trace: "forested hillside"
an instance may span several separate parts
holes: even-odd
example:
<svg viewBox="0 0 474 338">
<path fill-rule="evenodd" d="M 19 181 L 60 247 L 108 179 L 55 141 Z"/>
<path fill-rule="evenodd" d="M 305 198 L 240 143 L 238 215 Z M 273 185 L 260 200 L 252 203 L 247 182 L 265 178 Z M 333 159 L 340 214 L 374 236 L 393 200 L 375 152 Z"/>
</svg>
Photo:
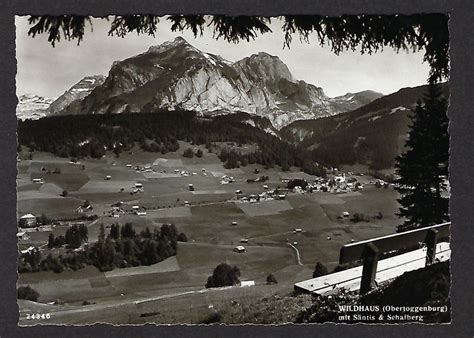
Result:
<svg viewBox="0 0 474 338">
<path fill-rule="evenodd" d="M 200 145 L 205 145 L 210 150 L 214 142 L 234 142 L 238 144 L 254 144 L 258 146 L 256 151 L 248 154 L 232 153 L 233 161 L 227 165 L 231 167 L 255 163 L 271 167 L 278 165 L 287 170 L 292 166 L 303 168 L 306 172 L 314 174 L 323 174 L 324 170 L 314 163 L 311 152 L 290 144 L 277 137 L 268 120 L 243 113 L 239 113 L 209 117 L 200 117 L 190 111 L 163 111 L 158 113 L 87 115 L 53 116 L 37 120 L 19 121 L 18 130 L 19 145 L 26 146 L 32 151 L 36 150 L 49 152 L 62 157 L 81 158 L 85 157 L 100 158 L 108 151 L 113 151 L 118 157 L 122 151 L 128 151 L 138 143 L 144 151 L 164 153 L 179 150 L 178 139 Z M 224 156 L 223 161 L 227 161 L 229 156 Z"/>
</svg>

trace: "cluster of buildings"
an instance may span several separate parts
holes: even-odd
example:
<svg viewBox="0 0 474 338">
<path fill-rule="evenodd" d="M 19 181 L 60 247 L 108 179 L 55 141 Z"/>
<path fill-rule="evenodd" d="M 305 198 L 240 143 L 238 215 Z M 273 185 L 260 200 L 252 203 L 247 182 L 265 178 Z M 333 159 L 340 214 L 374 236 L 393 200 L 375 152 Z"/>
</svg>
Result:
<svg viewBox="0 0 474 338">
<path fill-rule="evenodd" d="M 278 189 L 266 190 L 258 194 L 252 194 L 244 195 L 241 189 L 235 191 L 237 201 L 245 203 L 245 202 L 254 203 L 262 201 L 273 200 L 281 200 L 285 199 L 290 190 L 286 188 L 280 188 Z M 264 189 L 268 189 L 268 185 L 264 185 Z"/>
<path fill-rule="evenodd" d="M 234 177 L 232 177 L 227 175 L 223 175 L 221 178 L 220 182 L 223 186 L 224 185 L 235 182 L 235 181 Z"/>
<path fill-rule="evenodd" d="M 108 214 L 110 217 L 119 218 L 121 215 L 132 214 L 139 216 L 145 216 L 147 215 L 146 208 L 138 205 L 129 205 L 125 204 L 121 201 L 120 201 L 111 205 L 111 209 Z"/>
<path fill-rule="evenodd" d="M 146 165 L 142 167 L 141 167 L 138 165 L 135 166 L 135 171 L 138 172 L 152 172 L 154 171 L 151 166 L 152 165 Z M 127 163 L 126 166 L 126 167 L 130 169 L 134 167 L 133 166 L 131 163 Z"/>
<path fill-rule="evenodd" d="M 336 193 L 342 193 L 355 191 L 359 191 L 363 189 L 363 184 L 357 181 L 357 180 L 354 176 L 350 175 L 347 178 L 345 173 L 341 174 L 337 174 L 332 177 L 325 178 L 317 177 L 313 182 L 309 182 L 305 190 L 313 192 L 316 191 Z"/>
</svg>

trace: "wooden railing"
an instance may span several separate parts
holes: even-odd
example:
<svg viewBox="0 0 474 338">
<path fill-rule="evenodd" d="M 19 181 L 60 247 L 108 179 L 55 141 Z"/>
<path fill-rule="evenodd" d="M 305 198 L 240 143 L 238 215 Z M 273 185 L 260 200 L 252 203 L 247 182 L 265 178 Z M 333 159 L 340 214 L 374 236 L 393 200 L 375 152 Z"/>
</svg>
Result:
<svg viewBox="0 0 474 338">
<path fill-rule="evenodd" d="M 423 228 L 390 235 L 350 244 L 344 245 L 341 249 L 339 263 L 343 264 L 361 260 L 363 261 L 363 266 L 360 293 L 365 294 L 373 288 L 375 280 L 379 255 L 392 251 L 398 251 L 406 249 L 412 249 L 416 246 L 423 243 L 427 247 L 426 265 L 432 264 L 436 255 L 436 246 L 439 240 L 449 240 L 451 222 L 445 223 Z"/>
<path fill-rule="evenodd" d="M 353 290 L 360 290 L 361 295 L 369 292 L 375 285 L 376 278 L 380 282 L 396 277 L 404 272 L 430 265 L 437 259 L 441 261 L 449 259 L 450 255 L 449 243 L 442 242 L 449 242 L 451 222 L 428 227 L 380 237 L 345 245 L 341 248 L 340 253 L 339 263 L 344 264 L 362 261 L 362 266 L 357 267 L 301 282 L 295 284 L 295 290 L 306 292 L 313 292 L 321 294 L 343 287 Z M 379 266 L 379 259 L 388 253 L 397 253 L 394 257 L 382 259 Z"/>
</svg>

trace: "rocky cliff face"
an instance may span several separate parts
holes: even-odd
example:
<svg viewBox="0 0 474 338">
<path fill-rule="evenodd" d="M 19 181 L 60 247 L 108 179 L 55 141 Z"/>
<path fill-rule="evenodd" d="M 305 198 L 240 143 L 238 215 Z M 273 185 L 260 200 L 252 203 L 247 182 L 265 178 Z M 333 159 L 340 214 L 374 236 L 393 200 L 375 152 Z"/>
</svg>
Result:
<svg viewBox="0 0 474 338">
<path fill-rule="evenodd" d="M 294 79 L 287 66 L 277 57 L 262 52 L 232 63 L 219 56 L 203 52 L 194 47 L 182 38 L 178 37 L 174 40 L 158 46 L 150 47 L 147 52 L 113 64 L 106 79 L 81 100 L 76 100 L 55 112 L 62 114 L 77 114 L 88 113 L 97 114 L 131 112 L 152 112 L 164 109 L 172 110 L 179 109 L 194 110 L 202 114 L 230 113 L 240 111 L 268 118 L 276 128 L 280 128 L 296 120 L 317 118 L 334 115 L 353 108 L 359 104 L 358 97 L 351 100 L 351 105 L 344 105 L 332 100 L 326 96 L 321 88 Z"/>
<path fill-rule="evenodd" d="M 70 105 L 72 103 L 77 100 L 81 100 L 90 94 L 94 88 L 102 84 L 105 80 L 105 76 L 99 75 L 89 76 L 85 77 L 66 91 L 59 97 L 51 103 L 47 110 L 47 114 L 53 115 L 59 112 Z"/>
</svg>

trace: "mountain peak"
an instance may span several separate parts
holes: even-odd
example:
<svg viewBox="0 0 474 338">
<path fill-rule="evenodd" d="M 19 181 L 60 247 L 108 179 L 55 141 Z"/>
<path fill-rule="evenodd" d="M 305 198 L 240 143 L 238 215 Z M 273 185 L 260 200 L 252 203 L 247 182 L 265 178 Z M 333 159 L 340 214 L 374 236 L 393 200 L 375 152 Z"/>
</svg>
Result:
<svg viewBox="0 0 474 338">
<path fill-rule="evenodd" d="M 177 37 L 159 45 L 153 46 L 147 51 L 114 64 L 105 80 L 92 89 L 92 81 L 86 81 L 65 93 L 61 99 L 52 104 L 50 110 L 68 114 L 90 113 L 155 112 L 165 109 L 171 110 L 178 109 L 194 110 L 202 114 L 240 111 L 269 118 L 274 127 L 279 128 L 297 119 L 311 119 L 335 114 L 347 110 L 347 101 L 333 103 L 319 87 L 295 79 L 286 65 L 279 57 L 262 51 L 235 62 L 230 62 L 219 56 L 199 50 L 190 44 L 182 37 Z M 359 100 L 350 100 L 350 107 L 359 106 Z"/>
<path fill-rule="evenodd" d="M 194 49 L 196 49 L 189 42 L 182 37 L 178 35 L 175 39 L 163 42 L 162 44 L 154 46 L 151 46 L 148 50 L 149 53 L 157 52 L 161 52 L 168 49 L 180 46 L 188 46 Z"/>
</svg>

